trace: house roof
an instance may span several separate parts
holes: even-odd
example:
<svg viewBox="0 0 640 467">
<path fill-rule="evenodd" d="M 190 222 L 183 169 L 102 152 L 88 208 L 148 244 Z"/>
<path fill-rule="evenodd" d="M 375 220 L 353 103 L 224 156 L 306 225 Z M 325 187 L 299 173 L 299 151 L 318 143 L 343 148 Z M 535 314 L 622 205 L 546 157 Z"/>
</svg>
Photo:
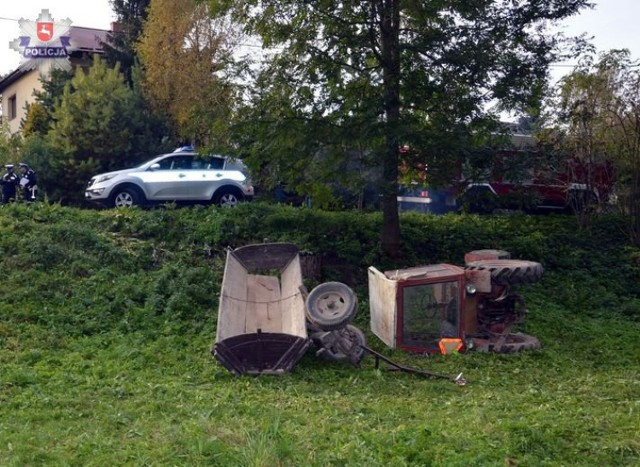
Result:
<svg viewBox="0 0 640 467">
<path fill-rule="evenodd" d="M 70 35 L 72 43 L 82 52 L 102 53 L 102 47 L 101 43 L 107 41 L 107 35 L 109 31 L 97 29 L 75 26 L 70 26 Z"/>
<path fill-rule="evenodd" d="M 88 53 L 102 53 L 102 43 L 107 41 L 109 31 L 105 30 L 76 26 L 71 26 L 69 32 L 70 40 L 72 44 L 76 49 L 71 54 L 72 57 L 77 54 Z M 0 80 L 0 93 L 10 85 L 17 81 L 31 70 L 25 70 L 21 68 L 17 68 Z"/>
<path fill-rule="evenodd" d="M 20 79 L 20 78 L 32 70 L 27 70 L 19 68 L 10 73 L 0 80 L 0 94 L 9 86 Z"/>
</svg>

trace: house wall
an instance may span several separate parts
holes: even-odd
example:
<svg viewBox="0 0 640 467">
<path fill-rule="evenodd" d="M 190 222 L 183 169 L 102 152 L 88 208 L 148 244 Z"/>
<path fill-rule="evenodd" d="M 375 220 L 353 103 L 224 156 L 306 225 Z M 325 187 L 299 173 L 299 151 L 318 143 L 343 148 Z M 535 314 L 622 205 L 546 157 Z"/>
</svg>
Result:
<svg viewBox="0 0 640 467">
<path fill-rule="evenodd" d="M 34 102 L 33 92 L 42 89 L 42 85 L 39 79 L 40 75 L 39 70 L 35 69 L 30 71 L 15 82 L 6 87 L 2 92 L 2 120 L 8 122 L 11 133 L 19 132 L 21 121 L 25 118 L 26 114 L 25 108 L 26 104 Z M 15 98 L 15 116 L 11 112 L 11 99 Z"/>
<path fill-rule="evenodd" d="M 35 69 L 24 74 L 20 69 L 14 71 L 0 80 L 0 121 L 8 123 L 12 133 L 19 132 L 21 121 L 26 115 L 25 108 L 26 104 L 34 102 L 33 92 L 42 89 L 42 85 L 39 80 L 40 75 L 48 75 L 55 61 L 49 59 L 48 63 L 42 63 Z M 93 54 L 102 54 L 102 42 L 107 40 L 108 31 L 90 28 L 71 26 L 69 33 L 76 49 L 71 52 L 70 59 L 71 66 L 75 69 L 82 67 L 86 71 L 91 66 Z M 15 95 L 15 107 L 11 102 Z M 11 110 L 15 109 L 15 113 Z"/>
</svg>

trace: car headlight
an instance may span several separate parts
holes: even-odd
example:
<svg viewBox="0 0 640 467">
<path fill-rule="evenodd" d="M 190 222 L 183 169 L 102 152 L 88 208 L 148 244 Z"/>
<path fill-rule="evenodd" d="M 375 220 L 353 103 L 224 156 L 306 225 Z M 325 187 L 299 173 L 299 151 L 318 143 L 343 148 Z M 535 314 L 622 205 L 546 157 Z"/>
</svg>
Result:
<svg viewBox="0 0 640 467">
<path fill-rule="evenodd" d="M 98 196 L 102 194 L 105 189 L 103 186 L 102 188 L 88 189 L 87 188 L 86 192 Z"/>
<path fill-rule="evenodd" d="M 477 290 L 475 285 L 471 283 L 467 283 L 465 287 L 467 294 L 471 295 L 475 294 Z"/>
<path fill-rule="evenodd" d="M 101 176 L 96 179 L 95 183 L 99 183 L 110 180 L 116 176 L 116 174 L 111 174 L 109 175 L 105 175 Z"/>
</svg>

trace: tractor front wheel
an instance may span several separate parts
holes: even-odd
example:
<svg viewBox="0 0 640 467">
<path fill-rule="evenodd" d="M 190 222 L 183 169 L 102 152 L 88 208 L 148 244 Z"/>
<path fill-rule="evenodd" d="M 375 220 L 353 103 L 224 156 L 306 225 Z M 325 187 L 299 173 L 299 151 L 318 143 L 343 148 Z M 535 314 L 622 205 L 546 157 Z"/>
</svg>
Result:
<svg viewBox="0 0 640 467">
<path fill-rule="evenodd" d="M 353 319 L 357 311 L 357 298 L 352 289 L 345 284 L 338 282 L 327 282 L 319 285 L 310 292 L 306 300 L 306 316 L 308 321 L 325 331 L 329 331 L 342 328 Z"/>
</svg>

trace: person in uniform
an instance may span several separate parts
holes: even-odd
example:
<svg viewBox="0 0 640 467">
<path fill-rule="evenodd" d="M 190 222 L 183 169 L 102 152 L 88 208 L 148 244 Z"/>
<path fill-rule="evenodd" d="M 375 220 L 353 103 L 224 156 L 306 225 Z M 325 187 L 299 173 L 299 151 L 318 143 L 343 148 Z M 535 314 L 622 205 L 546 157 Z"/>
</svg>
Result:
<svg viewBox="0 0 640 467">
<path fill-rule="evenodd" d="M 19 176 L 15 173 L 13 164 L 5 164 L 6 171 L 0 180 L 0 184 L 2 185 L 2 203 L 5 204 L 16 200 L 16 187 L 19 182 Z"/>
<path fill-rule="evenodd" d="M 19 183 L 22 188 L 23 192 L 23 199 L 28 202 L 35 201 L 36 197 L 37 187 L 37 177 L 35 172 L 30 168 L 28 164 L 22 162 L 18 165 L 21 173 L 21 177 Z"/>
</svg>

